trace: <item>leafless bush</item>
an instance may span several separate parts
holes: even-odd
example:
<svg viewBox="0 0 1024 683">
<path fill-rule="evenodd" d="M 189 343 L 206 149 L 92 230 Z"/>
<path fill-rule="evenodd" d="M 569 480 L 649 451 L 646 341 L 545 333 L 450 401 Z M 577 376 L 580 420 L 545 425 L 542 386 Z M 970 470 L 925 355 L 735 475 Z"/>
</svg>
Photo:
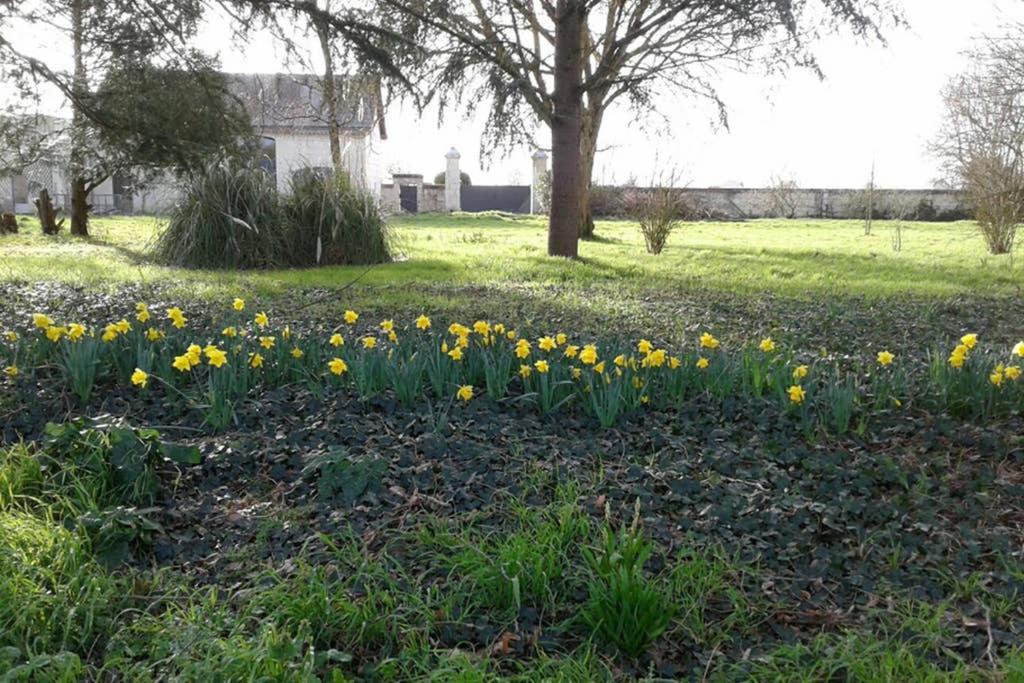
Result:
<svg viewBox="0 0 1024 683">
<path fill-rule="evenodd" d="M 794 219 L 797 211 L 797 192 L 799 188 L 795 180 L 784 178 L 780 176 L 773 176 L 770 180 L 769 192 L 770 196 L 769 213 L 771 217 Z"/>
<path fill-rule="evenodd" d="M 944 162 L 948 175 L 965 190 L 975 210 L 980 230 L 991 254 L 1003 254 L 1012 252 L 1018 225 L 1024 220 L 1024 28 L 1017 25 L 1009 37 L 987 40 L 971 54 L 971 67 L 951 81 L 942 94 L 946 111 L 945 124 L 931 147 Z"/>
<path fill-rule="evenodd" d="M 645 241 L 647 252 L 653 254 L 661 253 L 670 235 L 681 222 L 695 219 L 696 212 L 680 190 L 674 187 L 674 173 L 666 179 L 660 179 L 650 187 L 629 189 L 623 196 L 622 203 L 626 215 L 638 222 Z"/>
</svg>

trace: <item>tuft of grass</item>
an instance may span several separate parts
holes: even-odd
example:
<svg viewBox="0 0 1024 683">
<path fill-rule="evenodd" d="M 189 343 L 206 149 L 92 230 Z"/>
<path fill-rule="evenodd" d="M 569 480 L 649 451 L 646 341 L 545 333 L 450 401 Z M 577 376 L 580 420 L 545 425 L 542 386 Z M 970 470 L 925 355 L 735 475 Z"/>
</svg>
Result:
<svg viewBox="0 0 1024 683">
<path fill-rule="evenodd" d="M 90 544 L 82 535 L 67 529 L 51 518 L 8 509 L 0 512 L 0 647 L 14 647 L 25 657 L 71 652 L 85 659 L 108 637 L 126 591 L 121 582 L 103 570 L 92 556 Z"/>
<path fill-rule="evenodd" d="M 551 509 L 532 510 L 520 506 L 516 512 L 517 528 L 504 530 L 499 534 L 466 533 L 453 539 L 449 566 L 458 578 L 467 596 L 480 608 L 513 614 L 524 606 L 556 610 L 571 586 L 570 557 L 576 545 L 586 538 L 589 526 L 586 519 L 575 505 L 564 505 Z"/>
<path fill-rule="evenodd" d="M 812 683 L 835 680 L 877 682 L 898 681 L 913 681 L 917 683 L 953 683 L 979 680 L 977 674 L 961 664 L 945 670 L 912 644 L 873 635 L 851 633 L 843 635 L 821 635 L 807 643 L 781 646 L 750 664 L 731 664 L 723 667 L 710 679 L 714 681 L 745 680 L 760 683 Z M 1012 660 L 1004 663 L 1009 672 L 1014 664 Z"/>
<path fill-rule="evenodd" d="M 667 629 L 675 614 L 675 606 L 660 586 L 646 577 L 644 570 L 654 546 L 642 536 L 636 526 L 615 531 L 606 523 L 602 545 L 594 551 L 584 547 L 582 552 L 592 574 L 588 587 L 589 599 L 583 611 L 583 617 L 597 637 L 614 646 L 630 657 L 637 658 L 648 650 Z"/>
</svg>

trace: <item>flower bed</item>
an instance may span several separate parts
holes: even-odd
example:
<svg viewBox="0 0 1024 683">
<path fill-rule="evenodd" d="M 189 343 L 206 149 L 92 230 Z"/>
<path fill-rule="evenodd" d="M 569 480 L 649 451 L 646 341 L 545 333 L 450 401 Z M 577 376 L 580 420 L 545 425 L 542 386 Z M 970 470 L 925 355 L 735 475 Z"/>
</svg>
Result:
<svg viewBox="0 0 1024 683">
<path fill-rule="evenodd" d="M 926 361 L 906 362 L 886 349 L 872 358 L 816 358 L 767 338 L 744 348 L 729 349 L 707 331 L 689 348 L 667 349 L 644 338 L 636 342 L 578 340 L 563 331 L 533 336 L 508 324 L 479 320 L 469 326 L 453 322 L 443 329 L 424 313 L 404 326 L 389 319 L 368 327 L 350 309 L 336 328 L 300 333 L 271 321 L 265 312 L 248 313 L 246 301 L 237 297 L 217 325 L 196 329 L 179 306 L 156 316 L 144 302 L 135 304 L 134 314 L 95 330 L 80 322 L 58 323 L 42 312 L 31 315 L 31 324 L 6 331 L 0 358 L 9 388 L 22 392 L 67 389 L 84 405 L 97 393 L 119 384 L 141 392 L 160 392 L 170 406 L 199 411 L 206 426 L 217 431 L 232 423 L 236 405 L 265 391 L 298 384 L 316 392 L 351 390 L 364 400 L 387 392 L 405 406 L 425 405 L 441 419 L 462 403 L 486 397 L 500 404 L 530 405 L 544 414 L 579 410 L 609 428 L 627 414 L 645 410 L 671 410 L 690 400 L 750 399 L 774 405 L 808 435 L 821 431 L 837 434 L 863 433 L 879 414 L 920 409 L 981 421 L 1022 412 L 1024 402 L 1020 363 L 1024 361 L 1024 340 L 1010 349 L 984 349 L 976 333 L 964 335 L 950 354 L 930 352 Z"/>
</svg>

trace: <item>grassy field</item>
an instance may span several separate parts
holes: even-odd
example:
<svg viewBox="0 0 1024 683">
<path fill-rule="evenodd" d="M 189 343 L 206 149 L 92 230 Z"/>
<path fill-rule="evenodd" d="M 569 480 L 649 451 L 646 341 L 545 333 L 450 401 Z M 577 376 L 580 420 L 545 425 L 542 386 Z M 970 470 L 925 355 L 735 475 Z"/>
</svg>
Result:
<svg viewBox="0 0 1024 683">
<path fill-rule="evenodd" d="M 386 293 L 399 304 L 407 297 L 421 297 L 424 290 L 448 285 L 456 296 L 463 287 L 482 287 L 511 290 L 556 288 L 590 298 L 590 293 L 620 292 L 630 295 L 694 290 L 750 294 L 764 292 L 787 297 L 858 296 L 873 298 L 900 295 L 942 299 L 963 295 L 1004 297 L 1020 295 L 1024 274 L 1006 257 L 989 256 L 972 223 L 904 223 L 902 252 L 891 249 L 892 223 L 876 222 L 873 234 L 865 237 L 861 221 L 804 220 L 790 221 L 760 220 L 741 223 L 695 223 L 682 226 L 659 257 L 646 254 L 635 223 L 599 222 L 598 240 L 581 244 L 581 261 L 570 263 L 548 259 L 543 218 L 487 216 L 423 216 L 399 218 L 393 222 L 400 261 L 371 269 L 337 267 L 257 273 L 198 272 L 164 268 L 153 263 L 147 250 L 161 226 L 154 218 L 101 218 L 94 221 L 92 238 L 84 243 L 65 235 L 44 238 L 31 220 L 26 220 L 21 234 L 0 239 L 0 278 L 9 281 L 61 281 L 89 286 L 144 282 L 181 284 L 216 293 L 230 287 L 273 296 L 295 287 L 341 287 L 358 278 L 360 285 L 381 289 L 401 285 L 403 291 Z"/>
</svg>

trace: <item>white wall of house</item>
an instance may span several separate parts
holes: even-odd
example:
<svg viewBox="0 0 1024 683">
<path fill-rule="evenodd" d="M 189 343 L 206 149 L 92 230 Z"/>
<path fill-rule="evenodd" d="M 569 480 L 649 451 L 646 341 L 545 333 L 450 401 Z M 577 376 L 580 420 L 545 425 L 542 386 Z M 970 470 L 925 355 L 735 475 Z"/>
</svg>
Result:
<svg viewBox="0 0 1024 683">
<path fill-rule="evenodd" d="M 280 192 L 287 192 L 294 174 L 304 168 L 322 168 L 329 169 L 333 166 L 332 162 L 329 137 L 326 132 L 306 133 L 282 132 L 277 134 L 268 132 L 263 134 L 276 140 L 276 166 L 277 186 Z M 361 187 L 369 187 L 370 183 L 368 158 L 369 154 L 368 136 L 341 135 L 342 163 L 354 184 Z"/>
</svg>

